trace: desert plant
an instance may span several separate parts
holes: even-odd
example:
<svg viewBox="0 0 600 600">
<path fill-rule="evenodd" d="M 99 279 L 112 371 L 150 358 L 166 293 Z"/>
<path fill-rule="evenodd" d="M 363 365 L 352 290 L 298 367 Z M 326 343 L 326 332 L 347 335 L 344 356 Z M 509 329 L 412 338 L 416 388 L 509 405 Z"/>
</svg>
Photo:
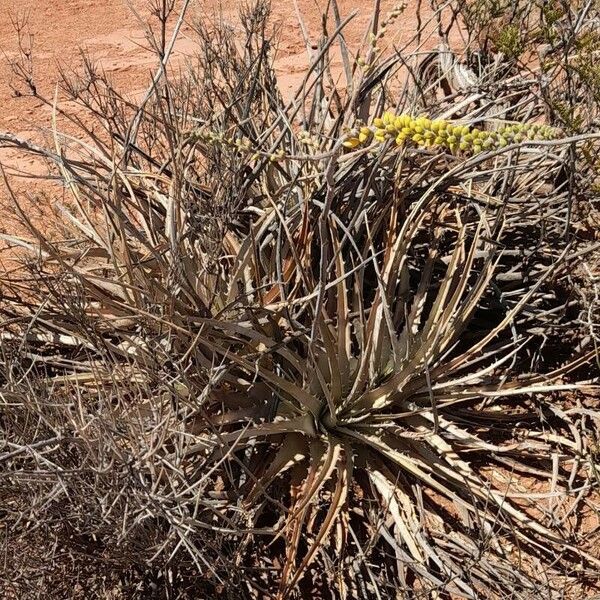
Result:
<svg viewBox="0 0 600 600">
<path fill-rule="evenodd" d="M 449 96 L 425 119 L 416 109 L 423 83 L 406 76 L 418 64 L 418 55 L 375 52 L 372 41 L 354 60 L 340 35 L 346 24 L 334 10 L 334 32 L 322 38 L 300 90 L 287 102 L 278 91 L 268 30 L 268 4 L 260 2 L 242 13 L 243 44 L 225 24 L 198 23 L 199 67 L 176 81 L 165 71 L 141 107 L 127 102 L 87 62 L 88 74 L 103 93 L 89 98 L 70 80 L 66 89 L 100 118 L 111 105 L 104 136 L 84 131 L 80 140 L 55 133 L 55 152 L 27 144 L 26 148 L 52 159 L 74 200 L 74 211 L 65 211 L 63 239 L 51 239 L 32 221 L 15 196 L 16 209 L 31 236 L 8 241 L 32 252 L 28 270 L 4 277 L 0 404 L 6 536 L 15 549 L 52 539 L 56 563 L 68 557 L 83 570 L 92 559 L 110 565 L 116 581 L 142 594 L 160 584 L 166 597 L 246 597 L 417 598 L 421 597 L 510 598 L 553 597 L 575 580 L 584 585 L 597 577 L 600 561 L 569 518 L 583 505 L 593 506 L 598 483 L 587 407 L 569 408 L 563 392 L 586 395 L 594 390 L 596 348 L 578 318 L 578 305 L 569 292 L 569 271 L 594 249 L 562 235 L 569 210 L 569 177 L 589 177 L 585 162 L 564 161 L 571 151 L 596 142 L 594 134 L 570 136 L 540 122 L 544 103 L 535 90 L 524 91 L 514 107 L 510 85 L 493 102 L 509 104 L 511 123 L 500 113 L 483 134 L 480 105 L 451 125 L 458 98 Z M 342 90 L 330 82 L 330 53 L 339 43 L 347 77 Z M 458 139 L 419 144 L 436 123 Z M 532 476 L 544 491 L 522 491 L 514 482 Z M 369 38 L 383 43 L 376 10 Z M 403 126 L 413 143 L 395 144 Z M 4 144 L 24 146 L 15 136 L 1 135 Z M 27 589 L 25 569 L 13 588 Z M 83 593 L 100 594 L 97 580 Z"/>
</svg>

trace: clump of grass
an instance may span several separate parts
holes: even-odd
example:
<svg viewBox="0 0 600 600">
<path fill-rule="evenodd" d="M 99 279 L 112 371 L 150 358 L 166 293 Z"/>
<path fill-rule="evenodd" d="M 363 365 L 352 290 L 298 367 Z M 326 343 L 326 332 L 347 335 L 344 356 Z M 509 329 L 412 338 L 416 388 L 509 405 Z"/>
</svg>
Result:
<svg viewBox="0 0 600 600">
<path fill-rule="evenodd" d="M 302 85 L 289 102 L 278 91 L 268 30 L 268 4 L 260 2 L 240 15 L 244 39 L 229 26 L 197 23 L 198 65 L 176 81 L 168 71 L 158 78 L 143 106 L 131 105 L 87 62 L 87 75 L 103 93 L 90 98 L 68 80 L 66 89 L 103 122 L 107 136 L 84 130 L 80 141 L 55 134 L 57 152 L 26 146 L 54 161 L 76 207 L 65 214 L 63 239 L 48 239 L 16 204 L 31 237 L 10 240 L 33 253 L 27 274 L 4 278 L 0 411 L 6 443 L 2 451 L 5 536 L 14 549 L 49 541 L 61 580 L 76 581 L 87 598 L 101 593 L 98 574 L 81 577 L 93 562 L 108 570 L 124 597 L 144 596 L 159 588 L 164 597 L 301 598 L 480 597 L 549 598 L 575 582 L 593 585 L 600 562 L 570 518 L 599 489 L 587 407 L 570 405 L 565 393 L 585 395 L 594 390 L 596 348 L 572 294 L 570 273 L 592 249 L 563 233 L 570 219 L 572 182 L 591 175 L 578 153 L 596 134 L 562 137 L 555 123 L 541 124 L 545 103 L 535 89 L 523 88 L 515 107 L 511 85 L 498 90 L 494 101 L 511 115 L 499 129 L 483 129 L 481 108 L 475 105 L 453 123 L 456 106 L 473 106 L 454 94 L 441 100 L 426 116 L 413 118 L 425 81 L 412 79 L 420 57 L 407 51 L 391 57 L 361 49 L 370 67 L 360 69 L 340 35 L 344 24 L 333 10 L 335 33 L 322 39 Z M 59 576 L 15 558 L 14 590 L 23 594 Z M 346 80 L 337 88 L 330 70 L 330 52 L 339 44 Z M 533 477 L 545 491 L 531 494 L 512 484 L 521 477 Z M 366 40 L 382 40 L 376 12 Z M 1 135 L 4 144 L 23 145 L 15 136 Z"/>
<path fill-rule="evenodd" d="M 525 48 L 520 29 L 517 25 L 507 25 L 501 29 L 497 36 L 496 43 L 498 51 L 510 58 L 515 59 L 521 56 Z"/>
</svg>

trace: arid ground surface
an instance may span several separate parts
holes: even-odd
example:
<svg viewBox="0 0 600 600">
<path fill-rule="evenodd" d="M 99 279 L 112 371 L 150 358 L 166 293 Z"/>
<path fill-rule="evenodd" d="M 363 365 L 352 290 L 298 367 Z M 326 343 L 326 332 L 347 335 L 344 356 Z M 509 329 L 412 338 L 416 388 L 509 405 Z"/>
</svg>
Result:
<svg viewBox="0 0 600 600">
<path fill-rule="evenodd" d="M 38 96 L 51 100 L 57 98 L 58 106 L 86 119 L 79 107 L 67 105 L 61 92 L 61 73 L 76 77 L 86 55 L 105 72 L 120 92 L 133 98 L 142 96 L 159 64 L 147 41 L 148 27 L 157 32 L 158 22 L 152 8 L 160 3 L 152 0 L 0 0 L 0 129 L 28 140 L 39 141 L 45 136 L 48 143 L 52 143 L 52 105 L 36 97 L 17 72 L 24 69 L 31 78 Z M 322 33 L 320 16 L 326 4 L 323 0 L 277 0 L 272 3 L 274 28 L 278 31 L 277 39 L 276 66 L 282 92 L 291 96 L 303 79 L 309 61 L 310 43 L 316 42 Z M 24 202 L 35 202 L 41 218 L 60 190 L 34 179 L 47 173 L 47 167 L 37 159 L 0 147 L 0 162 L 11 176 L 11 185 Z M 171 64 L 174 70 L 194 54 L 194 33 L 192 24 L 204 15 L 214 19 L 219 15 L 237 27 L 240 3 L 234 0 L 191 0 Z M 345 35 L 349 46 L 354 49 L 360 45 L 372 13 L 371 1 L 341 0 L 339 4 L 341 19 L 352 16 Z M 416 32 L 416 11 L 407 7 L 396 40 L 407 43 Z M 56 129 L 65 133 L 75 133 L 70 125 L 58 116 Z M 16 226 L 6 222 L 0 224 L 0 233 L 11 234 Z M 171 21 L 175 22 L 184 0 L 177 0 Z M 391 10 L 396 3 L 392 0 L 382 0 L 382 11 Z M 32 196 L 40 192 L 46 194 L 48 201 L 33 200 Z M 0 190 L 0 199 L 6 203 L 7 193 Z M 341 59 L 334 69 L 342 75 Z M 23 50 L 31 52 L 31 61 L 24 57 Z M 306 45 L 303 30 L 310 39 Z"/>
<path fill-rule="evenodd" d="M 158 66 L 158 59 L 148 43 L 148 31 L 159 32 L 159 26 L 154 7 L 162 3 L 154 0 L 0 0 L 0 131 L 8 132 L 24 139 L 52 146 L 53 116 L 52 102 L 55 97 L 58 107 L 87 121 L 84 109 L 66 101 L 61 85 L 64 75 L 76 79 L 86 56 L 106 74 L 118 92 L 134 99 L 143 97 Z M 323 35 L 321 17 L 328 4 L 323 0 L 277 0 L 272 2 L 272 24 L 277 42 L 275 65 L 283 95 L 290 98 L 301 84 L 319 39 Z M 40 178 L 48 174 L 47 165 L 33 157 L 12 149 L 0 148 L 0 162 L 10 177 L 10 184 L 20 201 L 30 208 L 30 216 L 42 223 L 47 223 L 48 210 L 63 198 L 64 190 Z M 196 46 L 193 26 L 201 17 L 222 18 L 235 27 L 239 27 L 240 2 L 233 0 L 191 0 L 170 63 L 172 73 L 194 55 Z M 373 3 L 354 0 L 339 0 L 340 20 L 349 19 L 343 36 L 352 52 L 362 44 L 372 16 Z M 414 46 L 414 35 L 419 25 L 427 22 L 430 12 L 427 6 L 420 7 L 421 18 L 417 17 L 416 3 L 409 3 L 394 33 L 394 44 Z M 57 113 L 56 128 L 59 132 L 81 136 L 80 132 Z M 0 222 L 0 234 L 12 235 L 20 228 L 10 216 Z M 0 203 L 6 216 L 12 214 L 11 199 L 3 188 L 0 192 Z M 332 69 L 341 79 L 343 70 L 341 57 L 336 51 Z M 170 20 L 173 27 L 185 0 L 177 0 Z M 399 4 L 393 0 L 380 1 L 383 15 Z M 433 36 L 419 48 L 430 50 L 436 42 Z M 33 84 L 35 93 L 25 80 L 28 76 Z M 433 33 L 432 23 L 427 29 Z M 30 52 L 30 59 L 23 53 Z"/>
<path fill-rule="evenodd" d="M 87 52 L 107 72 L 122 91 L 133 94 L 144 90 L 149 77 L 156 67 L 156 58 L 149 50 L 143 27 L 157 25 L 151 10 L 152 0 L 14 0 L 0 0 L 0 49 L 2 56 L 0 63 L 0 129 L 26 135 L 39 126 L 50 126 L 51 111 L 34 98 L 20 96 L 29 94 L 9 67 L 18 57 L 17 23 L 24 24 L 24 41 L 29 44 L 29 34 L 33 35 L 33 78 L 39 93 L 51 98 L 59 78 L 59 69 L 76 69 L 82 62 L 81 51 Z M 307 0 L 280 0 L 273 2 L 274 26 L 282 28 L 277 55 L 277 69 L 282 78 L 282 90 L 291 89 L 300 80 L 307 62 L 306 49 L 295 7 L 304 19 L 312 40 L 319 36 L 321 7 L 326 2 Z M 344 0 L 339 3 L 342 18 L 357 12 L 346 31 L 349 45 L 358 44 L 370 18 L 371 3 Z M 190 22 L 201 13 L 212 15 L 221 10 L 226 18 L 235 23 L 239 2 L 231 0 L 204 0 L 190 3 L 188 16 Z M 193 32 L 185 26 L 175 56 L 181 58 L 193 51 Z M 407 9 L 401 27 L 408 39 L 415 32 L 415 16 Z M 383 0 L 382 8 L 391 8 L 394 1 Z"/>
</svg>

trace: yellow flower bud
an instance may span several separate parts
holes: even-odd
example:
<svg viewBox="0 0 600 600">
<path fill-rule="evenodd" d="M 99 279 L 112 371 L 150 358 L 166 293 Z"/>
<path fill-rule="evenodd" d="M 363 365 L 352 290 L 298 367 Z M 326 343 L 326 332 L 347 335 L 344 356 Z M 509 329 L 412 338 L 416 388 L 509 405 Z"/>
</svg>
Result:
<svg viewBox="0 0 600 600">
<path fill-rule="evenodd" d="M 506 123 L 495 131 L 489 131 L 463 124 L 453 124 L 443 119 L 430 120 L 425 114 L 414 117 L 408 114 L 396 115 L 387 110 L 382 116 L 373 119 L 373 127 L 363 127 L 349 131 L 343 145 L 350 148 L 366 143 L 373 138 L 381 144 L 392 137 L 399 146 L 409 140 L 418 145 L 427 147 L 438 146 L 445 147 L 455 154 L 459 151 L 477 153 L 487 150 L 505 147 L 514 141 L 518 143 L 528 139 L 554 139 L 562 134 L 558 129 L 535 123 Z"/>
<path fill-rule="evenodd" d="M 416 126 L 425 129 L 429 128 L 431 124 L 430 120 L 424 117 L 418 117 L 415 122 Z"/>
<path fill-rule="evenodd" d="M 388 125 L 392 124 L 395 119 L 395 115 L 387 111 L 383 113 L 383 121 L 385 125 Z"/>
<path fill-rule="evenodd" d="M 360 139 L 352 137 L 343 142 L 343 146 L 347 148 L 352 149 L 356 148 L 360 143 Z"/>
</svg>

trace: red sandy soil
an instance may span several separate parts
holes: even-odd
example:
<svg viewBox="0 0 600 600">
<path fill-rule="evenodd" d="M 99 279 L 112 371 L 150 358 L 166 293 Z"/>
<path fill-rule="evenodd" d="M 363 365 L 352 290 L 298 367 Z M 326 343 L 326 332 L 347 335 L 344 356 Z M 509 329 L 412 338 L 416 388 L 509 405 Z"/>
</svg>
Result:
<svg viewBox="0 0 600 600">
<path fill-rule="evenodd" d="M 38 92 L 52 98 L 58 78 L 58 67 L 75 68 L 81 64 L 80 50 L 84 49 L 108 72 L 121 90 L 132 93 L 138 92 L 145 88 L 149 77 L 156 67 L 156 58 L 148 49 L 143 27 L 147 24 L 157 26 L 156 18 L 151 15 L 150 6 L 155 0 L 0 0 L 0 130 L 26 134 L 38 126 L 48 126 L 50 122 L 50 111 L 34 98 L 19 97 L 11 87 L 15 85 L 22 94 L 27 92 L 11 72 L 8 62 L 18 57 L 17 36 L 12 22 L 27 15 L 28 30 L 33 36 L 33 55 L 34 77 Z M 284 89 L 293 87 L 306 67 L 307 55 L 296 13 L 294 0 L 273 0 L 273 23 L 281 27 L 282 35 L 276 63 Z M 340 0 L 339 5 L 342 18 L 356 11 L 356 15 L 347 30 L 347 38 L 351 47 L 361 42 L 363 33 L 371 17 L 373 1 Z M 226 18 L 235 23 L 239 2 L 234 0 L 194 0 L 188 13 L 189 20 L 199 13 L 213 14 L 221 7 Z M 325 0 L 297 0 L 298 7 L 314 41 L 320 34 L 320 16 Z M 182 55 L 193 51 L 193 34 L 189 27 L 184 27 L 177 54 Z M 409 37 L 415 30 L 415 14 L 408 8 L 399 26 Z M 384 12 L 391 9 L 395 3 L 390 0 L 383 0 L 381 4 Z"/>
<path fill-rule="evenodd" d="M 0 132 L 9 132 L 25 139 L 52 144 L 52 108 L 35 97 L 10 66 L 21 57 L 15 23 L 25 23 L 22 37 L 27 47 L 32 39 L 33 79 L 39 96 L 52 100 L 56 92 L 59 106 L 75 112 L 82 109 L 66 104 L 59 91 L 60 71 L 75 73 L 82 65 L 82 50 L 106 73 L 120 92 L 135 98 L 143 96 L 158 65 L 157 55 L 150 50 L 146 35 L 147 29 L 158 30 L 158 21 L 151 8 L 161 4 L 163 0 L 0 0 Z M 291 97 L 301 83 L 310 60 L 299 20 L 300 14 L 311 43 L 316 43 L 322 35 L 322 15 L 328 4 L 327 0 L 272 0 L 272 23 L 277 32 L 277 49 L 275 65 L 282 94 Z M 36 221 L 46 220 L 48 208 L 66 192 L 30 176 L 44 176 L 48 169 L 42 161 L 13 150 L 0 147 L 0 163 L 10 176 L 11 185 Z M 240 0 L 192 0 L 171 63 L 176 65 L 195 53 L 195 34 L 190 25 L 202 14 L 213 18 L 219 13 L 234 27 L 239 26 Z M 344 30 L 344 38 L 353 53 L 362 44 L 377 0 L 337 0 L 341 19 L 354 15 Z M 417 29 L 416 1 L 412 0 L 395 26 L 390 38 L 400 46 L 412 39 Z M 0 220 L 0 234 L 12 234 L 20 229 L 10 218 Z M 6 216 L 13 213 L 7 207 L 8 196 L 0 181 L 0 209 Z M 383 17 L 399 4 L 398 0 L 380 0 L 380 7 Z M 57 131 L 77 134 L 67 122 L 59 117 L 57 121 Z M 340 58 L 332 64 L 333 71 L 342 76 L 342 63 Z M 171 19 L 174 24 L 183 0 L 176 0 L 176 9 Z M 422 16 L 431 11 L 423 5 Z M 329 34 L 333 26 L 330 18 Z M 431 49 L 433 41 L 426 44 Z"/>
<path fill-rule="evenodd" d="M 0 132 L 7 132 L 37 142 L 52 143 L 52 108 L 31 94 L 31 89 L 15 74 L 14 63 L 22 59 L 15 23 L 24 24 L 21 37 L 25 47 L 32 47 L 33 79 L 38 95 L 51 100 L 59 88 L 60 70 L 73 73 L 82 67 L 84 51 L 107 74 L 117 89 L 126 95 L 139 97 L 144 94 L 158 65 L 157 55 L 150 50 L 146 34 L 149 27 L 158 32 L 158 21 L 151 7 L 162 4 L 161 0 L 0 0 Z M 65 202 L 65 190 L 34 178 L 48 174 L 47 167 L 42 161 L 18 151 L 0 147 L 0 164 L 8 173 L 11 186 L 36 223 L 48 223 L 48 212 L 56 201 Z M 277 60 L 277 68 L 283 91 L 291 93 L 302 79 L 308 58 L 293 0 L 273 0 L 273 25 L 281 31 Z M 194 33 L 189 24 L 202 15 L 213 17 L 222 12 L 224 19 L 237 27 L 240 2 L 233 0 L 192 0 L 172 60 L 175 65 L 194 53 Z M 348 34 L 350 43 L 360 43 L 358 32 L 364 31 L 371 17 L 370 3 L 340 0 L 342 17 L 358 10 Z M 21 227 L 13 220 L 14 209 L 8 193 L 0 181 L 0 209 L 5 217 L 0 222 L 0 234 L 21 234 Z M 314 40 L 319 38 L 321 9 L 315 0 L 298 0 L 298 7 Z M 77 134 L 65 119 L 57 118 L 57 130 Z M 81 108 L 66 104 L 59 91 L 57 95 L 59 106 L 81 113 Z M 184 0 L 176 0 L 176 8 L 171 19 L 173 25 Z M 383 0 L 384 11 L 392 7 L 392 0 Z M 0 250 L 6 244 L 0 240 Z"/>
<path fill-rule="evenodd" d="M 0 130 L 27 139 L 38 141 L 52 130 L 52 108 L 33 96 L 28 88 L 16 75 L 10 66 L 21 56 L 14 22 L 26 23 L 23 35 L 26 47 L 32 35 L 33 78 L 39 96 L 53 99 L 60 78 L 59 70 L 73 72 L 82 66 L 82 51 L 86 52 L 109 76 L 118 90 L 130 96 L 141 97 L 157 67 L 157 57 L 150 50 L 145 33 L 147 26 L 157 30 L 158 22 L 151 7 L 162 3 L 157 0 L 0 0 Z M 321 15 L 327 4 L 326 0 L 272 0 L 273 25 L 279 30 L 276 65 L 283 94 L 291 95 L 303 78 L 309 60 L 298 17 L 300 13 L 311 40 L 316 42 L 321 35 Z M 27 177 L 31 175 L 44 175 L 48 170 L 40 161 L 12 150 L 0 149 L 0 162 L 11 175 L 17 170 L 22 172 L 20 177 L 11 177 L 11 183 L 19 194 L 46 191 L 52 197 L 58 192 Z M 344 31 L 348 45 L 355 49 L 360 45 L 371 18 L 374 0 L 338 0 L 341 18 L 356 13 L 348 27 Z M 236 26 L 240 2 L 236 0 L 192 0 L 187 15 L 187 22 L 193 22 L 201 13 L 212 17 L 221 10 L 225 20 Z M 190 26 L 184 25 L 172 59 L 175 65 L 194 52 L 194 34 Z M 413 4 L 397 23 L 398 39 L 406 42 L 414 35 L 416 28 L 416 12 Z M 398 3 L 392 0 L 381 0 L 381 8 L 384 15 Z M 0 233 L 12 233 L 13 225 L 0 222 Z M 57 122 L 58 130 L 69 132 L 69 126 L 60 117 Z M 5 203 L 8 194 L 0 188 L 0 205 Z M 41 216 L 48 201 L 38 202 Z M 341 74 L 341 60 L 332 67 Z M 60 106 L 65 106 L 59 93 L 57 97 Z M 178 9 L 184 0 L 176 0 Z M 70 105 L 68 110 L 78 110 Z"/>
</svg>

